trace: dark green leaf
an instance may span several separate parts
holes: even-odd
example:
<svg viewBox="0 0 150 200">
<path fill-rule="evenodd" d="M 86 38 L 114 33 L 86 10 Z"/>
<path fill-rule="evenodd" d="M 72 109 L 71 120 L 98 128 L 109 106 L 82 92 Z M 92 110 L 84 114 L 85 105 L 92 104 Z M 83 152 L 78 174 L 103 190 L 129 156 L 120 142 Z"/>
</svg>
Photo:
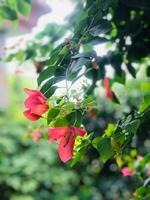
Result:
<svg viewBox="0 0 150 200">
<path fill-rule="evenodd" d="M 54 78 L 52 78 L 50 79 L 43 84 L 40 90 L 42 93 L 46 93 L 50 88 L 54 82 Z"/>
<path fill-rule="evenodd" d="M 18 10 L 23 16 L 28 17 L 30 13 L 31 9 L 31 3 L 27 0 L 20 0 L 22 1 L 18 0 L 17 0 L 17 4 Z"/>
<path fill-rule="evenodd" d="M 80 127 L 82 123 L 83 119 L 83 116 L 80 110 L 78 110 L 76 111 L 76 115 L 77 121 L 76 119 L 75 125 L 76 127 Z"/>
<path fill-rule="evenodd" d="M 112 100 L 114 103 L 120 104 L 120 102 L 118 98 L 117 97 L 113 91 L 113 95 Z"/>
<path fill-rule="evenodd" d="M 72 167 L 78 162 L 79 162 L 80 159 L 84 156 L 87 151 L 88 145 L 86 145 L 81 148 L 80 149 L 80 150 L 75 152 L 73 159 L 71 163 L 71 167 Z"/>
<path fill-rule="evenodd" d="M 111 158 L 114 153 L 113 148 L 112 150 L 111 142 L 110 138 L 106 137 L 97 137 L 99 138 L 95 138 L 93 141 L 93 145 L 98 151 L 100 155 L 101 160 L 104 162 L 105 162 L 110 158 Z"/>
<path fill-rule="evenodd" d="M 82 123 L 82 115 L 80 111 L 76 110 L 77 111 L 72 112 L 66 116 L 67 121 L 68 119 L 69 125 L 77 126 L 75 127 L 80 127 Z"/>
<path fill-rule="evenodd" d="M 88 58 L 93 59 L 91 58 L 96 58 L 96 52 L 94 51 L 88 51 L 90 52 L 86 52 L 80 53 L 72 57 L 73 59 L 82 58 Z"/>
<path fill-rule="evenodd" d="M 48 124 L 55 119 L 58 115 L 60 110 L 57 108 L 51 108 L 48 113 L 47 116 L 47 124 Z"/>
<path fill-rule="evenodd" d="M 51 87 L 44 93 L 43 93 L 46 97 L 47 98 L 51 97 L 54 93 L 58 87 L 57 86 L 53 86 Z"/>
<path fill-rule="evenodd" d="M 69 125 L 74 125 L 77 119 L 76 117 L 76 113 L 74 112 L 69 113 L 71 114 L 66 115 L 66 118 L 69 123 Z"/>
<path fill-rule="evenodd" d="M 106 33 L 110 31 L 111 31 L 112 27 L 110 22 L 106 20 L 103 20 L 98 23 L 100 24 L 96 26 L 91 28 L 90 31 L 90 33 L 94 36 L 100 36 L 98 35 Z"/>
<path fill-rule="evenodd" d="M 55 121 L 54 126 L 57 127 L 68 126 L 68 124 L 69 124 L 67 119 L 64 117 L 60 117 L 62 118 L 59 118 Z"/>
<path fill-rule="evenodd" d="M 149 78 L 150 76 L 150 66 L 148 66 L 146 70 L 146 73 Z"/>
<path fill-rule="evenodd" d="M 71 73 L 74 73 L 80 70 L 89 60 L 89 59 L 82 57 L 78 59 L 73 61 L 71 66 L 69 70 Z"/>
<path fill-rule="evenodd" d="M 17 15 L 16 12 L 9 7 L 5 6 L 0 6 L 0 17 L 5 18 L 3 19 L 16 20 L 17 19 Z"/>
<path fill-rule="evenodd" d="M 122 125 L 123 129 L 125 129 L 127 132 L 136 133 L 138 128 L 139 128 L 140 122 L 140 120 L 138 119 L 128 122 L 126 122 Z"/>
<path fill-rule="evenodd" d="M 127 64 L 127 66 L 128 70 L 133 77 L 136 78 L 136 71 L 134 67 L 130 64 Z"/>
<path fill-rule="evenodd" d="M 53 76 L 56 69 L 55 66 L 49 66 L 49 67 L 43 70 L 40 74 L 37 80 L 39 86 L 43 81 L 45 81 L 47 79 L 52 77 Z"/>
</svg>

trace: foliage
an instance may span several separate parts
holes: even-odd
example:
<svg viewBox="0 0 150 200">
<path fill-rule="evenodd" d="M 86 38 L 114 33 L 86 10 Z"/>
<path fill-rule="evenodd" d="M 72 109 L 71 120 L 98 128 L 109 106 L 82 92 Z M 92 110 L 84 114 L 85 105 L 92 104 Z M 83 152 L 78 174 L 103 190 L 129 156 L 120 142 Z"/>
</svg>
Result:
<svg viewBox="0 0 150 200">
<path fill-rule="evenodd" d="M 5 20 L 11 20 L 15 25 L 18 21 L 18 18 L 20 14 L 27 18 L 28 17 L 31 10 L 31 1 L 29 0 L 21 0 L 23 1 L 15 0 L 2 0 L 0 3 L 0 21 L 3 22 Z"/>
</svg>

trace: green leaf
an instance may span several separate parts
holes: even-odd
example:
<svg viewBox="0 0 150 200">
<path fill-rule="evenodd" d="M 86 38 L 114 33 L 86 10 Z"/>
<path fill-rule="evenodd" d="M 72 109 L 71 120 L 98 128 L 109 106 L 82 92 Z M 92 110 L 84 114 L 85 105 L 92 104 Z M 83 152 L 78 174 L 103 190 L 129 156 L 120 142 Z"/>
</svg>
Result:
<svg viewBox="0 0 150 200">
<path fill-rule="evenodd" d="M 75 151 L 71 164 L 71 168 L 72 167 L 76 164 L 78 163 L 76 162 L 80 162 L 79 161 L 85 154 L 87 152 L 88 144 L 86 145 L 81 148 L 79 149 L 81 150 Z"/>
<path fill-rule="evenodd" d="M 15 56 L 17 58 L 15 59 L 21 62 L 23 62 L 25 58 L 25 54 L 24 51 L 18 51 Z"/>
<path fill-rule="evenodd" d="M 77 121 L 76 119 L 75 125 L 76 127 L 80 127 L 82 123 L 83 119 L 83 116 L 80 110 L 78 110 L 76 111 L 76 115 Z"/>
<path fill-rule="evenodd" d="M 113 80 L 115 82 L 117 82 L 124 85 L 126 80 L 125 77 L 125 73 L 123 73 L 122 76 L 118 76 L 117 74 Z"/>
<path fill-rule="evenodd" d="M 136 78 L 136 71 L 134 67 L 130 64 L 127 64 L 127 68 L 131 75 L 135 78 Z"/>
<path fill-rule="evenodd" d="M 25 60 L 32 59 L 36 56 L 36 54 L 34 50 L 33 49 L 29 49 L 29 48 L 25 50 L 25 55 L 26 53 Z"/>
<path fill-rule="evenodd" d="M 146 70 L 146 74 L 149 78 L 150 76 L 150 66 L 148 66 Z"/>
<path fill-rule="evenodd" d="M 69 125 L 68 121 L 65 117 L 61 117 L 57 119 L 54 124 L 55 127 L 59 127 L 68 126 Z"/>
<path fill-rule="evenodd" d="M 13 20 L 17 20 L 17 13 L 13 10 L 10 8 L 6 6 L 0 6 L 0 17 L 4 18 L 5 19 Z"/>
<path fill-rule="evenodd" d="M 141 86 L 141 90 L 144 92 L 149 92 L 150 90 L 150 82 L 142 82 L 140 88 Z"/>
<path fill-rule="evenodd" d="M 82 107 L 84 108 L 90 106 L 92 106 L 95 102 L 95 101 L 92 96 L 89 96 L 83 100 L 82 103 Z"/>
<path fill-rule="evenodd" d="M 144 100 L 140 106 L 139 111 L 142 112 L 147 108 L 148 108 L 148 107 L 150 104 L 150 96 L 148 96 L 150 95 L 146 96 L 145 95 Z"/>
<path fill-rule="evenodd" d="M 46 95 L 46 98 L 48 98 L 52 96 L 58 87 L 57 86 L 53 86 L 51 87 L 44 93 L 43 93 L 45 97 Z"/>
<path fill-rule="evenodd" d="M 111 140 L 111 144 L 114 151 L 118 154 L 120 154 L 122 150 L 122 146 L 125 140 L 125 134 L 121 132 L 123 131 L 121 129 L 117 129 L 117 131 L 112 135 Z"/>
<path fill-rule="evenodd" d="M 5 0 L 6 3 L 9 8 L 11 8 L 11 9 L 16 11 L 17 12 L 18 11 L 17 7 L 17 3 L 16 0 Z"/>
<path fill-rule="evenodd" d="M 59 53 L 59 55 L 66 55 L 69 51 L 68 47 L 66 46 L 65 45 Z"/>
<path fill-rule="evenodd" d="M 42 93 L 46 93 L 50 88 L 54 82 L 54 78 L 49 79 L 48 81 L 45 81 L 47 82 L 43 84 L 40 90 Z"/>
<path fill-rule="evenodd" d="M 89 59 L 82 57 L 78 59 L 73 61 L 72 64 L 69 69 L 70 73 L 74 73 L 80 70 L 89 60 Z"/>
<path fill-rule="evenodd" d="M 73 112 L 72 112 L 67 115 L 66 116 L 67 121 L 68 119 L 69 125 L 74 125 L 76 121 L 77 120 L 75 111 Z"/>
<path fill-rule="evenodd" d="M 17 4 L 18 10 L 23 16 L 28 17 L 30 13 L 31 9 L 31 3 L 27 0 L 20 0 L 22 1 L 18 0 L 17 0 Z"/>
<path fill-rule="evenodd" d="M 75 104 L 72 102 L 66 102 L 63 107 L 63 110 L 67 110 L 65 111 L 71 112 L 73 109 Z"/>
<path fill-rule="evenodd" d="M 113 134 L 116 128 L 116 126 L 115 125 L 110 123 L 110 125 L 109 123 L 106 129 L 105 128 L 105 133 L 104 134 L 109 137 Z"/>
<path fill-rule="evenodd" d="M 80 127 L 82 123 L 82 115 L 80 111 L 78 110 L 71 112 L 70 114 L 66 115 L 66 119 L 68 120 L 69 124 L 70 125 L 77 126 L 75 127 Z"/>
<path fill-rule="evenodd" d="M 10 62 L 14 59 L 15 55 L 13 54 L 11 54 L 6 57 L 6 62 Z"/>
<path fill-rule="evenodd" d="M 106 20 L 102 20 L 98 23 L 100 24 L 96 26 L 91 28 L 90 31 L 90 33 L 94 36 L 99 36 L 100 34 L 109 33 L 107 32 L 111 31 L 112 27 L 110 22 Z"/>
<path fill-rule="evenodd" d="M 55 119 L 58 115 L 60 111 L 58 108 L 53 108 L 51 109 L 50 109 L 47 115 L 47 124 L 48 124 Z"/>
<path fill-rule="evenodd" d="M 114 103 L 120 104 L 120 102 L 118 98 L 117 97 L 113 91 L 113 95 L 112 100 Z"/>
<path fill-rule="evenodd" d="M 149 153 L 145 156 L 144 157 L 140 162 L 140 166 L 144 167 L 146 164 L 150 163 L 150 153 Z"/>
<path fill-rule="evenodd" d="M 140 120 L 139 119 L 135 119 L 135 120 L 128 122 L 128 121 L 122 125 L 122 128 L 126 130 L 127 132 L 136 133 L 138 128 L 139 128 L 140 122 Z"/>
<path fill-rule="evenodd" d="M 111 141 L 110 138 L 106 137 L 98 137 L 94 139 L 92 143 L 93 145 L 98 151 L 100 155 L 100 159 L 104 162 L 105 162 L 110 158 L 113 156 L 114 152 L 111 145 Z"/>
<path fill-rule="evenodd" d="M 82 137 L 81 136 L 77 136 L 76 138 L 74 152 L 73 159 L 71 165 L 72 166 L 74 166 L 78 161 L 79 163 L 79 161 L 85 154 L 86 153 L 91 141 L 92 141 L 93 136 L 91 133 L 90 135 L 86 135 Z"/>
<path fill-rule="evenodd" d="M 48 67 L 41 72 L 37 80 L 39 86 L 43 81 L 45 81 L 47 79 L 52 77 L 53 76 L 56 69 L 55 66 L 50 66 Z"/>
<path fill-rule="evenodd" d="M 88 58 L 93 59 L 91 58 L 96 58 L 96 56 L 97 56 L 95 51 L 88 51 L 90 52 L 86 52 L 80 53 L 72 57 L 73 59 L 82 58 Z"/>
</svg>

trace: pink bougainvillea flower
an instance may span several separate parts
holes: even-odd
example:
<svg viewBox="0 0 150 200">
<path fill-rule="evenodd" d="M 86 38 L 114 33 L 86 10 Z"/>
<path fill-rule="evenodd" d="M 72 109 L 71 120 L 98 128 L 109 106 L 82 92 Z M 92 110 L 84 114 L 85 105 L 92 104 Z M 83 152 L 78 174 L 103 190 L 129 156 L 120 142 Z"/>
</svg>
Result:
<svg viewBox="0 0 150 200">
<path fill-rule="evenodd" d="M 32 139 L 33 141 L 37 141 L 41 138 L 42 134 L 43 133 L 39 130 L 35 130 L 32 135 Z"/>
<path fill-rule="evenodd" d="M 53 141 L 57 140 L 58 144 L 58 151 L 60 159 L 65 163 L 71 159 L 73 155 L 73 151 L 75 142 L 75 135 L 81 136 L 85 136 L 83 135 L 87 132 L 85 130 L 77 128 L 78 127 L 71 126 L 73 127 L 63 127 L 53 128 L 49 128 L 48 131 L 50 137 L 49 140 L 50 142 Z"/>
<path fill-rule="evenodd" d="M 48 109 L 49 108 L 47 103 L 46 98 L 41 92 L 36 90 L 32 90 L 25 88 L 24 91 L 30 96 L 25 100 L 24 104 L 27 109 L 27 110 L 22 113 L 28 118 L 28 119 L 33 121 L 38 120 L 41 116 L 41 115 L 45 113 Z"/>
<path fill-rule="evenodd" d="M 122 175 L 125 176 L 132 176 L 134 173 L 133 169 L 132 169 L 128 167 L 123 167 L 121 170 Z"/>
<path fill-rule="evenodd" d="M 103 85 L 106 91 L 106 96 L 108 99 L 112 99 L 113 97 L 113 93 L 110 87 L 109 79 L 106 75 L 104 78 Z"/>
</svg>

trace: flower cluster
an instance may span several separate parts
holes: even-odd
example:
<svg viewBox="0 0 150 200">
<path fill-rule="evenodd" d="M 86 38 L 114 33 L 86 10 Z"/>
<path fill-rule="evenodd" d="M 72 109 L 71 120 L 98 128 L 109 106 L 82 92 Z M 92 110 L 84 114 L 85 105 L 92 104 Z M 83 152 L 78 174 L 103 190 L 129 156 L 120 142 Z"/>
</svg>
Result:
<svg viewBox="0 0 150 200">
<path fill-rule="evenodd" d="M 60 159 L 65 163 L 71 159 L 73 155 L 73 151 L 75 143 L 75 136 L 84 136 L 86 132 L 85 130 L 78 128 L 74 126 L 67 127 L 65 126 L 66 127 L 48 128 L 49 140 L 49 142 L 57 141 L 58 143 L 58 151 Z M 49 108 L 46 98 L 41 92 L 36 90 L 32 90 L 25 88 L 24 90 L 29 96 L 25 101 L 24 103 L 27 110 L 23 112 L 24 116 L 30 120 L 35 121 L 42 117 L 43 114 L 47 112 Z M 36 141 L 41 137 L 42 133 L 38 130 L 37 132 L 36 130 L 32 136 L 32 138 L 35 142 Z"/>
</svg>

